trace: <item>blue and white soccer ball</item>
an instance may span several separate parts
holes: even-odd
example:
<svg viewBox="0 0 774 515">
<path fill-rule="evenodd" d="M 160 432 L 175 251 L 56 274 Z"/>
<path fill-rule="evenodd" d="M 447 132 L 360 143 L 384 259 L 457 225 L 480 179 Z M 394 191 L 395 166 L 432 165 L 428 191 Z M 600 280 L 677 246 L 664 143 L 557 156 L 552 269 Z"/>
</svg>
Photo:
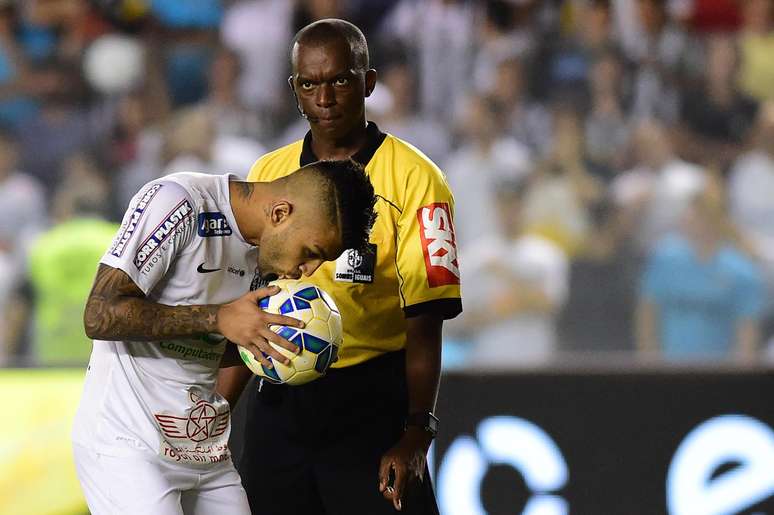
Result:
<svg viewBox="0 0 774 515">
<path fill-rule="evenodd" d="M 273 368 L 266 368 L 248 351 L 240 347 L 240 356 L 253 373 L 271 382 L 298 385 L 307 383 L 324 375 L 331 364 L 337 359 L 339 348 L 343 340 L 342 322 L 339 311 L 330 295 L 312 284 L 291 280 L 278 280 L 271 283 L 280 287 L 281 291 L 275 295 L 261 299 L 259 306 L 267 312 L 289 316 L 303 321 L 306 325 L 304 329 L 300 329 L 283 326 L 273 326 L 272 330 L 298 346 L 303 350 L 297 355 L 272 343 L 272 347 L 292 360 L 287 366 L 272 359 Z"/>
</svg>

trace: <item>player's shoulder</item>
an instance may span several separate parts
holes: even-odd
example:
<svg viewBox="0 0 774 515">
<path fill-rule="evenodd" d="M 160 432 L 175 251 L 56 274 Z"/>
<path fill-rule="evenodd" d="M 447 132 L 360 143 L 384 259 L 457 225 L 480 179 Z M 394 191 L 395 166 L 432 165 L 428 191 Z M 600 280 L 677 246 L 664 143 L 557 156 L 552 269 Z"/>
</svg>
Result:
<svg viewBox="0 0 774 515">
<path fill-rule="evenodd" d="M 299 167 L 300 157 L 303 146 L 303 140 L 298 140 L 294 142 L 267 153 L 260 157 L 252 166 L 248 176 L 248 180 L 262 180 L 260 181 L 272 180 L 281 176 L 286 175 Z"/>
<path fill-rule="evenodd" d="M 224 181 L 224 176 L 192 172 L 177 172 L 154 180 L 146 184 L 142 190 L 156 189 L 166 197 L 179 197 L 193 200 L 200 198 L 208 194 L 215 196 L 220 187 L 220 183 Z"/>
</svg>

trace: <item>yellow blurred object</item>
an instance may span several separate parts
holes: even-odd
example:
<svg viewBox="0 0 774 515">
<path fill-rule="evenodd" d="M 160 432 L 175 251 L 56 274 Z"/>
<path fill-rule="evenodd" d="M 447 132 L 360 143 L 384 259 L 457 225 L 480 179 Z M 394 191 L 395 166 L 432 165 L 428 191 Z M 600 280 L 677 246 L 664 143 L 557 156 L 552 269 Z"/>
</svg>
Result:
<svg viewBox="0 0 774 515">
<path fill-rule="evenodd" d="M 4 394 L 5 402 L 3 418 L 5 422 L 0 427 L 0 510 L 0 515 L 83 515 L 88 513 L 76 476 L 73 462 L 70 435 L 72 422 L 81 394 L 85 371 L 81 369 L 63 370 L 28 369 L 22 370 L 0 370 L 0 389 Z"/>
<path fill-rule="evenodd" d="M 738 73 L 738 80 L 740 88 L 744 93 L 759 101 L 774 100 L 774 63 L 771 58 L 774 47 L 774 32 L 764 35 L 748 33 L 741 36 L 740 43 L 741 62 Z"/>
<path fill-rule="evenodd" d="M 121 3 L 120 14 L 123 21 L 135 21 L 145 17 L 150 11 L 150 6 L 148 1 L 144 0 L 125 0 Z"/>
</svg>

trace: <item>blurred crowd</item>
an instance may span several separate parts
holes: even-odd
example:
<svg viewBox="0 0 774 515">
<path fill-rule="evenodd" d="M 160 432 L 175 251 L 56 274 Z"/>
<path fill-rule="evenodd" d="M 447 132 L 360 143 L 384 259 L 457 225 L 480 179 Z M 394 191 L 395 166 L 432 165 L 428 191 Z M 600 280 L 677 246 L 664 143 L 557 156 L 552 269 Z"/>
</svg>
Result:
<svg viewBox="0 0 774 515">
<path fill-rule="evenodd" d="M 449 366 L 510 367 L 539 365 L 583 356 L 632 355 L 643 360 L 760 363 L 774 354 L 774 0 L 0 0 L 0 365 L 82 365 L 91 350 L 82 329 L 82 309 L 99 258 L 109 245 L 129 199 L 144 182 L 178 171 L 245 174 L 260 154 L 304 136 L 308 124 L 298 114 L 287 84 L 289 43 L 295 31 L 317 18 L 340 17 L 354 22 L 365 32 L 380 84 L 367 102 L 368 118 L 422 150 L 445 171 L 456 197 L 456 233 L 461 262 L 465 313 L 445 327 Z"/>
</svg>

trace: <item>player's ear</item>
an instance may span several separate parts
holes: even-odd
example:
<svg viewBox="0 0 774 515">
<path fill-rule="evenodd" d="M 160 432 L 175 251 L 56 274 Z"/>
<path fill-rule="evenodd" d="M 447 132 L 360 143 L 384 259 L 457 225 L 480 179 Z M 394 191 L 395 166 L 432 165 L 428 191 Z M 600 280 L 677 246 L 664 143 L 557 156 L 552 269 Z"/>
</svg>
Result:
<svg viewBox="0 0 774 515">
<path fill-rule="evenodd" d="M 293 211 L 293 206 L 287 200 L 281 200 L 273 203 L 270 213 L 270 221 L 273 226 L 277 226 L 286 222 L 289 218 Z"/>
<path fill-rule="evenodd" d="M 377 80 L 377 74 L 376 70 L 372 68 L 366 71 L 365 78 L 365 97 L 370 97 L 375 88 Z"/>
</svg>

